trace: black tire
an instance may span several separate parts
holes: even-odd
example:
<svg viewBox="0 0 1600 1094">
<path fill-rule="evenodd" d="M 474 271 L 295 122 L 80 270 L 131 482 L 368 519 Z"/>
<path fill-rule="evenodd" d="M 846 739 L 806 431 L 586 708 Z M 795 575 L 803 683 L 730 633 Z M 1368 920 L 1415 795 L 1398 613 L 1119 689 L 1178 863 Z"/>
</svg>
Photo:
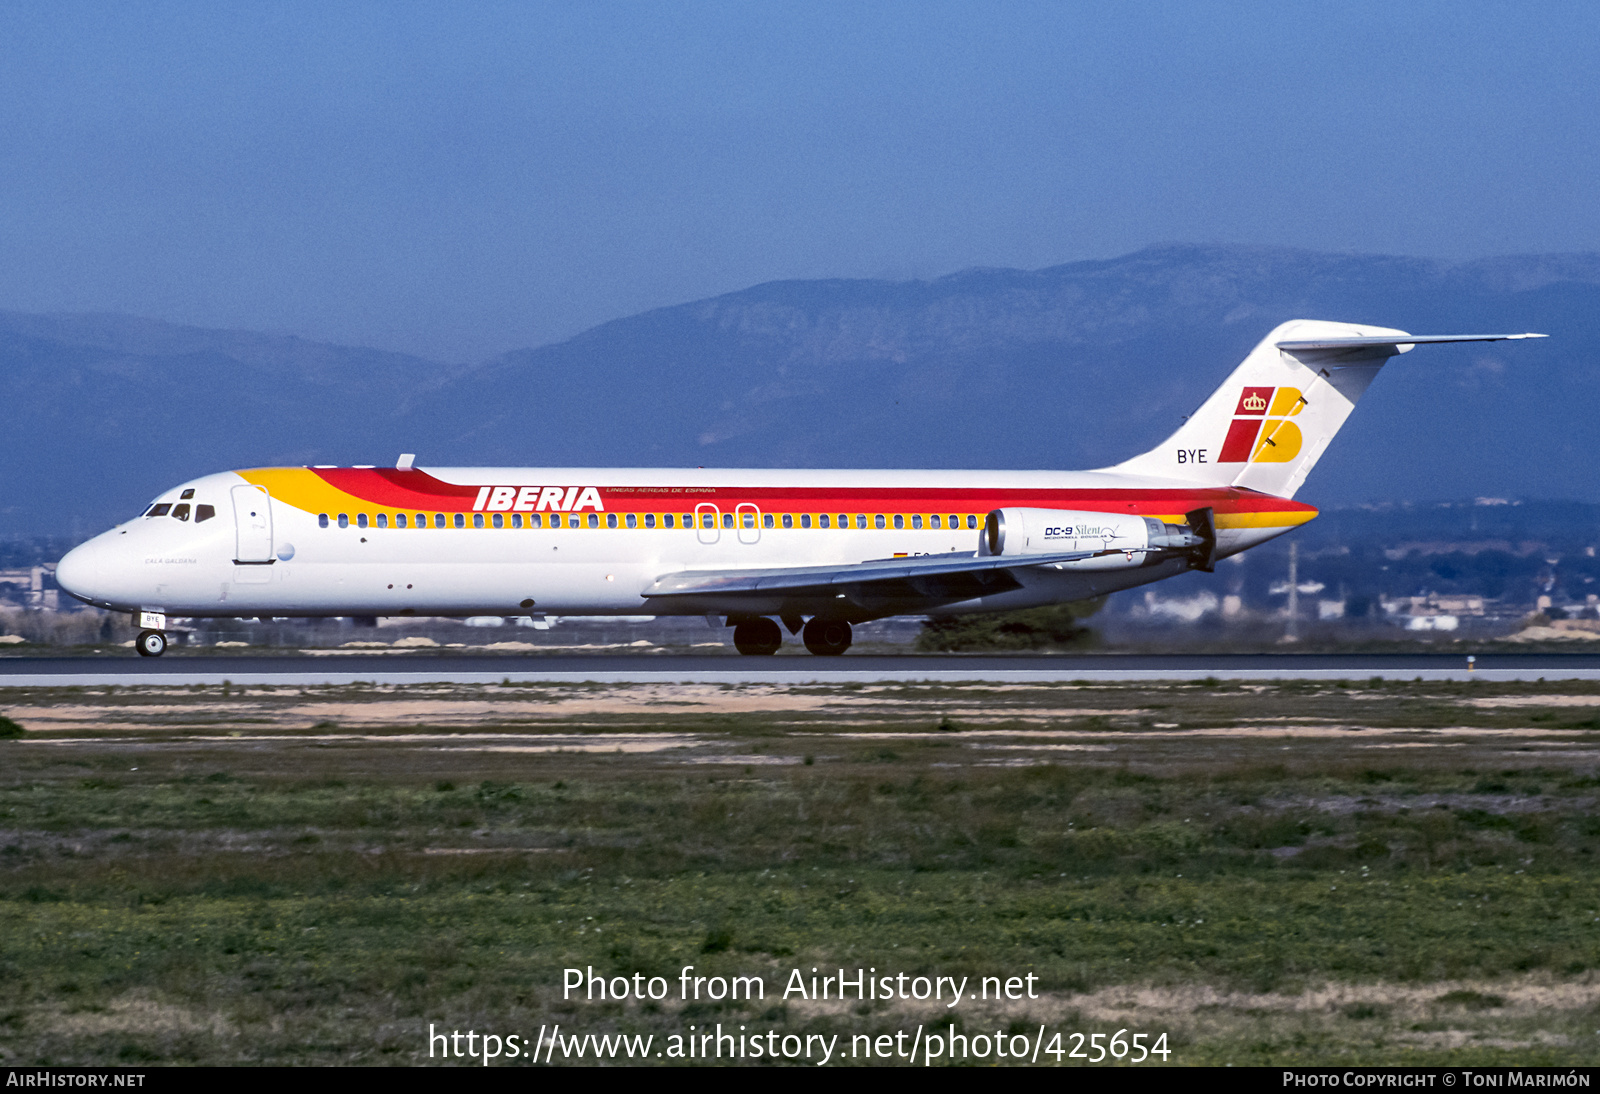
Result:
<svg viewBox="0 0 1600 1094">
<path fill-rule="evenodd" d="M 813 654 L 821 656 L 833 656 L 842 655 L 851 646 L 853 638 L 851 625 L 847 621 L 837 620 L 827 621 L 818 619 L 814 619 L 807 623 L 802 633 L 802 638 L 807 649 Z"/>
<path fill-rule="evenodd" d="M 167 639 L 163 632 L 151 630 L 140 631 L 135 640 L 135 646 L 139 654 L 146 657 L 159 657 L 166 651 L 168 643 Z"/>
<path fill-rule="evenodd" d="M 765 617 L 739 623 L 734 630 L 734 644 L 739 653 L 745 655 L 771 655 L 776 653 L 782 644 L 782 633 L 777 623 Z"/>
</svg>

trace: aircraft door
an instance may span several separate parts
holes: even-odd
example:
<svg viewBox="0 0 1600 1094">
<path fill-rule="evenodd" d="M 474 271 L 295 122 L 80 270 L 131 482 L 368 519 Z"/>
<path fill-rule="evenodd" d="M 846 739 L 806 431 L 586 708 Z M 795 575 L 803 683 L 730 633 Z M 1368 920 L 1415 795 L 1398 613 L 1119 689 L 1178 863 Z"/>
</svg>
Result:
<svg viewBox="0 0 1600 1094">
<path fill-rule="evenodd" d="M 754 544 L 759 542 L 761 533 L 761 514 L 759 508 L 752 503 L 741 503 L 736 506 L 736 517 L 735 521 L 739 542 L 746 544 Z"/>
<path fill-rule="evenodd" d="M 234 486 L 231 491 L 234 509 L 236 532 L 236 548 L 235 561 L 242 563 L 265 563 L 273 561 L 273 541 L 270 498 L 265 488 L 252 485 Z"/>
<path fill-rule="evenodd" d="M 710 503 L 698 503 L 695 508 L 695 524 L 699 542 L 703 544 L 714 544 L 719 542 L 721 521 L 719 507 Z"/>
</svg>

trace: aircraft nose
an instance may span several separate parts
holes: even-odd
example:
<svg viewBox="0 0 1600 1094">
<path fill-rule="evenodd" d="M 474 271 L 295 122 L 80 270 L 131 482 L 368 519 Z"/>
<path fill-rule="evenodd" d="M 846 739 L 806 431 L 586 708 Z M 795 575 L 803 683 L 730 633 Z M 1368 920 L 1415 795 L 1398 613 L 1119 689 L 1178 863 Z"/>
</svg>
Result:
<svg viewBox="0 0 1600 1094">
<path fill-rule="evenodd" d="M 57 564 L 56 573 L 57 583 L 70 594 L 85 600 L 95 600 L 95 591 L 101 586 L 103 549 L 97 537 L 69 551 Z"/>
</svg>

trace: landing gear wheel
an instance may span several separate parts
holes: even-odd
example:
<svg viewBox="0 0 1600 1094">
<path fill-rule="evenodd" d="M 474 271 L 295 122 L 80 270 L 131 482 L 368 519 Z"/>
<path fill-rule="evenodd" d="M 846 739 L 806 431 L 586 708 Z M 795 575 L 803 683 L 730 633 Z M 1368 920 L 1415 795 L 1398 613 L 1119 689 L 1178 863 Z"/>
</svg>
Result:
<svg viewBox="0 0 1600 1094">
<path fill-rule="evenodd" d="M 776 653 L 782 644 L 782 634 L 777 622 L 764 617 L 739 623 L 734 630 L 734 644 L 739 653 L 745 655 L 771 655 Z"/>
<path fill-rule="evenodd" d="M 802 638 L 806 647 L 811 653 L 821 656 L 834 656 L 841 655 L 852 645 L 852 628 L 848 622 L 838 620 L 828 621 L 814 619 L 806 624 L 802 633 Z"/>
<path fill-rule="evenodd" d="M 159 657 L 167 650 L 168 640 L 162 631 L 146 630 L 140 632 L 135 641 L 135 646 L 139 654 L 146 657 Z"/>
</svg>

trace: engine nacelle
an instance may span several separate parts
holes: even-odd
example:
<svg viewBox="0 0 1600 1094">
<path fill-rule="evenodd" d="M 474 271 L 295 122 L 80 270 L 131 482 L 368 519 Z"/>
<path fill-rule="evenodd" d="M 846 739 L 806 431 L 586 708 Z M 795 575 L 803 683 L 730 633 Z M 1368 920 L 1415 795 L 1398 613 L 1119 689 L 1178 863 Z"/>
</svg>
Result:
<svg viewBox="0 0 1600 1094">
<path fill-rule="evenodd" d="M 1188 525 L 1173 525 L 1135 514 L 1019 508 L 996 509 L 989 514 L 980 537 L 980 555 L 1025 557 L 1086 551 L 1091 557 L 1057 564 L 1061 569 L 1088 570 L 1121 569 L 1144 565 L 1151 552 L 1192 552 L 1204 547 L 1206 540 Z"/>
</svg>

